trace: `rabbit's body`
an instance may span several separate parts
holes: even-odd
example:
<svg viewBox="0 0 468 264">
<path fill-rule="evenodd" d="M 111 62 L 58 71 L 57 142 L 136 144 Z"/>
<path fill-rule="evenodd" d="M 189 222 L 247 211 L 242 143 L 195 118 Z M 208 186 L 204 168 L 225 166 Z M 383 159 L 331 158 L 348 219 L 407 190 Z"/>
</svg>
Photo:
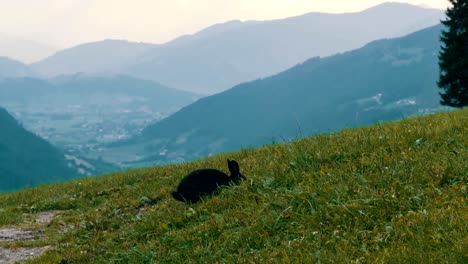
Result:
<svg viewBox="0 0 468 264">
<path fill-rule="evenodd" d="M 213 169 L 201 169 L 193 171 L 183 178 L 179 184 L 176 191 L 171 192 L 171 195 L 177 200 L 188 203 L 197 203 L 202 197 L 214 194 L 218 191 L 220 187 L 228 186 L 232 183 L 238 185 L 245 178 L 239 171 L 239 167 L 236 161 L 228 161 L 228 166 L 232 176 L 229 176 L 219 170 Z"/>
</svg>

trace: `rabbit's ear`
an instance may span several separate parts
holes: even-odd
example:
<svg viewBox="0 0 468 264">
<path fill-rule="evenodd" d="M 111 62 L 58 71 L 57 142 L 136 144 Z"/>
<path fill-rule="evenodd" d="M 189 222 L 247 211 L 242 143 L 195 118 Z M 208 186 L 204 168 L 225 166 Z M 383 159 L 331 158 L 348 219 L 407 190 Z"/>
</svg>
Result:
<svg viewBox="0 0 468 264">
<path fill-rule="evenodd" d="M 232 174 L 236 174 L 239 173 L 239 167 L 238 163 L 234 160 L 228 160 L 228 164 L 229 170 Z"/>
</svg>

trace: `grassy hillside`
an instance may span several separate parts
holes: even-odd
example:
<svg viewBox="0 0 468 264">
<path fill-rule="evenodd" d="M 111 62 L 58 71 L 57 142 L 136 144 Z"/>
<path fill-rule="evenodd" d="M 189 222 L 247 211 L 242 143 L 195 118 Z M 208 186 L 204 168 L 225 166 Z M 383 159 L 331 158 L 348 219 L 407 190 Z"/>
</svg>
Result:
<svg viewBox="0 0 468 264">
<path fill-rule="evenodd" d="M 468 155 L 468 109 L 459 111 L 403 120 L 398 122 L 346 130 L 336 134 L 318 136 L 286 144 L 271 145 L 262 148 L 230 153 L 191 163 L 142 169 L 129 172 L 35 188 L 0 196 L 0 226 L 22 223 L 32 215 L 47 210 L 64 210 L 46 229 L 47 237 L 34 242 L 2 243 L 4 247 L 53 245 L 51 250 L 31 263 L 317 263 L 466 263 L 468 259 L 468 212 L 467 207 Z M 242 185 L 223 191 L 221 195 L 192 206 L 187 206 L 170 198 L 168 193 L 188 171 L 202 167 L 214 167 L 227 171 L 226 158 L 236 159 L 247 179 Z M 158 200 L 155 204 L 142 206 L 139 201 L 144 195 Z"/>
</svg>

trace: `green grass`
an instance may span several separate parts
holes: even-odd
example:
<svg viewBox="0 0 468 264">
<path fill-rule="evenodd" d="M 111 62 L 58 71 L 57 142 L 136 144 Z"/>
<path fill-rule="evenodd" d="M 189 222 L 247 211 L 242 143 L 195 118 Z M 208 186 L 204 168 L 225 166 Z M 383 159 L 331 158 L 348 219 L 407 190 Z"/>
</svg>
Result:
<svg viewBox="0 0 468 264">
<path fill-rule="evenodd" d="M 36 213 L 47 210 L 65 210 L 45 229 L 48 237 L 34 242 L 3 243 L 4 247 L 53 245 L 53 249 L 29 263 L 123 263 L 382 263 L 468 263 L 468 215 L 467 198 L 468 160 L 468 109 L 403 120 L 399 122 L 382 124 L 299 140 L 289 144 L 280 144 L 222 155 L 186 164 L 150 168 L 29 189 L 14 193 L 0 195 L 0 227 L 21 223 Z M 247 178 L 242 185 L 223 190 L 221 194 L 196 205 L 188 206 L 173 200 L 168 194 L 188 172 L 197 168 L 212 167 L 227 171 L 227 157 L 239 161 L 241 171 Z M 144 195 L 160 201 L 152 206 L 140 206 L 140 199 Z"/>
</svg>

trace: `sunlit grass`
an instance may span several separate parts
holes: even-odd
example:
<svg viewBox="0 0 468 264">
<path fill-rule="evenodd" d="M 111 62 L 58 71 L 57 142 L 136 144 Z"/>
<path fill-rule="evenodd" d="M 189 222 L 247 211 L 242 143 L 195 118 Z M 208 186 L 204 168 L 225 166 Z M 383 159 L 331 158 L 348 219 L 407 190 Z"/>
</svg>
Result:
<svg viewBox="0 0 468 264">
<path fill-rule="evenodd" d="M 29 263 L 153 263 L 353 263 L 422 263 L 466 263 L 468 259 L 468 209 L 466 200 L 468 171 L 468 109 L 357 129 L 349 129 L 336 134 L 318 136 L 284 144 L 226 154 L 186 164 L 149 168 L 95 178 L 39 187 L 10 194 L 0 195 L 0 226 L 19 224 L 33 214 L 48 210 L 64 210 L 47 228 L 48 237 L 35 242 L 2 246 L 29 246 L 52 245 L 54 249 Z M 241 185 L 225 190 L 219 195 L 196 205 L 188 206 L 172 199 L 168 194 L 189 171 L 203 167 L 214 167 L 227 172 L 227 157 L 239 161 L 241 172 L 248 178 Z M 141 205 L 140 200 L 144 195 L 159 202 L 153 205 Z"/>
</svg>

